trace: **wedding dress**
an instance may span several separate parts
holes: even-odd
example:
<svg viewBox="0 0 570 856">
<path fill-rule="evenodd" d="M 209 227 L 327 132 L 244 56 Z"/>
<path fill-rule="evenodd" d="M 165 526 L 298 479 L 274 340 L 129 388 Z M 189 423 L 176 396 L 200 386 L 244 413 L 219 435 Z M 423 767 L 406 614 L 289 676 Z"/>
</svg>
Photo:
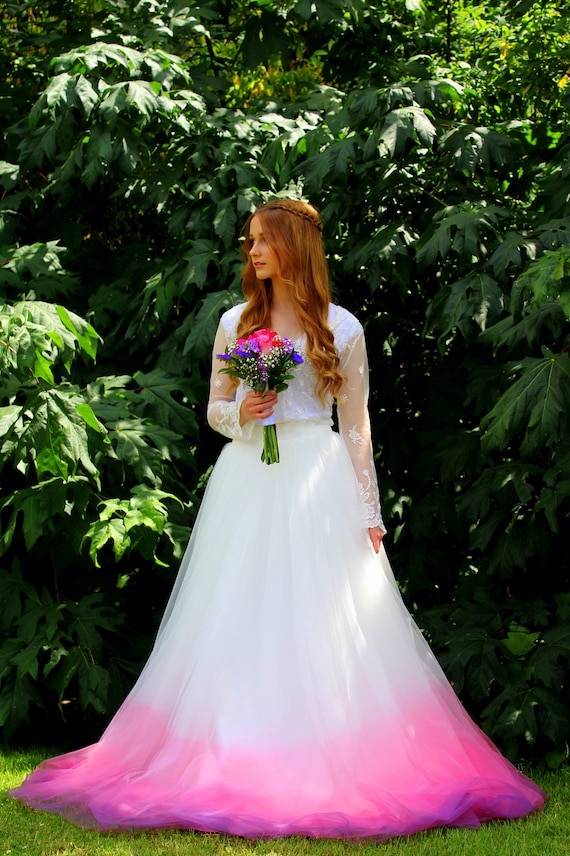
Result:
<svg viewBox="0 0 570 856">
<path fill-rule="evenodd" d="M 487 819 L 521 817 L 543 805 L 544 793 L 509 763 L 469 718 L 402 602 L 383 547 L 375 554 L 366 528 L 382 524 L 370 439 L 366 353 L 362 328 L 351 313 L 331 304 L 329 320 L 346 380 L 338 408 L 339 434 L 331 429 L 332 402 L 322 403 L 314 393 L 315 372 L 305 360 L 276 407 L 280 464 L 261 463 L 262 428 L 254 422 L 239 426 L 239 404 L 245 392 L 233 387 L 214 356 L 208 418 L 212 426 L 231 438 L 214 469 L 151 656 L 135 686 L 97 744 L 43 762 L 12 795 L 28 805 L 61 814 L 77 824 L 93 828 L 178 827 L 248 836 L 386 837 L 409 834 L 437 825 L 476 826 Z M 213 354 L 235 338 L 241 305 L 223 315 Z"/>
</svg>

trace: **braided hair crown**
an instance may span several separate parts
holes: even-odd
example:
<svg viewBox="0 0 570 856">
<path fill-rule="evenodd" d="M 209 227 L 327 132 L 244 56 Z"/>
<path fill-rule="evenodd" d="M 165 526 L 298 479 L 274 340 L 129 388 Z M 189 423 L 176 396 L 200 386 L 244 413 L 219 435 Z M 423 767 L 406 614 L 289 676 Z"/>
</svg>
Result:
<svg viewBox="0 0 570 856">
<path fill-rule="evenodd" d="M 284 199 L 282 200 L 272 200 L 259 207 L 258 211 L 271 210 L 281 210 L 307 221 L 321 233 L 323 230 L 323 224 L 317 211 L 311 204 L 297 200 Z"/>
</svg>

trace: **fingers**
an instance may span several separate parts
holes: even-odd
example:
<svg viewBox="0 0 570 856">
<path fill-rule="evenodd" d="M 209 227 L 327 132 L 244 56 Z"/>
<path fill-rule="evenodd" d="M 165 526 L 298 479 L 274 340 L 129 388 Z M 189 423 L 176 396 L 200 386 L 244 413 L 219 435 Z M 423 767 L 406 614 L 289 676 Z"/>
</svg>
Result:
<svg viewBox="0 0 570 856">
<path fill-rule="evenodd" d="M 380 527 L 373 527 L 368 530 L 371 543 L 375 552 L 377 553 L 379 552 L 382 539 L 384 532 Z"/>
<path fill-rule="evenodd" d="M 260 393 L 250 392 L 247 393 L 244 400 L 244 405 L 247 411 L 247 419 L 265 419 L 271 415 L 278 399 L 277 393 L 270 389 L 264 396 Z"/>
<path fill-rule="evenodd" d="M 278 397 L 276 391 L 270 390 L 263 396 L 262 393 L 249 393 L 254 400 L 263 406 L 269 406 L 273 407 L 277 402 Z"/>
</svg>

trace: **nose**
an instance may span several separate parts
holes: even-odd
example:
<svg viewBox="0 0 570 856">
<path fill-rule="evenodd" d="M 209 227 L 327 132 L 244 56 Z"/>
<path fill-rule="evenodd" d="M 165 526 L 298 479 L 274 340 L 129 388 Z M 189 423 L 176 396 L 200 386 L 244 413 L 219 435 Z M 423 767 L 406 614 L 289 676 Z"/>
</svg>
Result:
<svg viewBox="0 0 570 856">
<path fill-rule="evenodd" d="M 251 246 L 249 252 L 250 256 L 255 255 L 257 255 L 259 251 L 258 249 L 257 242 L 254 241 Z"/>
</svg>

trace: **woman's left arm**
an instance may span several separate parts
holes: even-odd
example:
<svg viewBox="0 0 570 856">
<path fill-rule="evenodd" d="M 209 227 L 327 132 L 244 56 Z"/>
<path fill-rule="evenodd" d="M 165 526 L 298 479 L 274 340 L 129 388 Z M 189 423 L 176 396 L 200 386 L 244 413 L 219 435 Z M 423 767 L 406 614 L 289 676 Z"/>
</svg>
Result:
<svg viewBox="0 0 570 856">
<path fill-rule="evenodd" d="M 342 351 L 340 368 L 346 379 L 339 396 L 337 409 L 340 433 L 348 449 L 360 488 L 361 509 L 363 525 L 367 527 L 373 547 L 378 552 L 382 538 L 386 530 L 382 518 L 377 479 L 373 456 L 370 421 L 368 407 L 369 383 L 368 376 L 369 372 L 364 334 L 361 329 Z"/>
<path fill-rule="evenodd" d="M 224 352 L 228 343 L 227 337 L 223 327 L 220 322 L 216 335 L 213 348 L 209 398 L 207 412 L 207 418 L 209 425 L 216 431 L 231 440 L 250 439 L 254 425 L 254 421 L 248 421 L 245 425 L 241 425 L 241 402 L 236 401 L 236 393 L 237 387 L 229 375 L 220 371 L 224 367 L 224 363 L 218 359 L 217 355 Z"/>
</svg>

